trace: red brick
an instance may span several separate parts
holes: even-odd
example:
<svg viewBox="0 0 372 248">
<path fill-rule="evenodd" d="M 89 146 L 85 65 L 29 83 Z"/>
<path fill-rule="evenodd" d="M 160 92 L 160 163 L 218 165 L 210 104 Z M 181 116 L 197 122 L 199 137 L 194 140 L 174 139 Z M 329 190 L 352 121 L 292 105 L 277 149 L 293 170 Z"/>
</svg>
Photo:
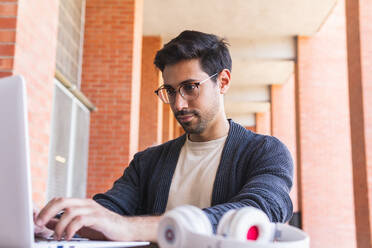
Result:
<svg viewBox="0 0 372 248">
<path fill-rule="evenodd" d="M 312 37 L 298 37 L 297 47 L 296 110 L 298 140 L 297 144 L 299 165 L 300 193 L 299 204 L 302 214 L 303 229 L 311 236 L 311 247 L 328 247 L 349 248 L 356 247 L 356 235 L 351 153 L 350 124 L 348 98 L 347 64 L 345 18 L 345 10 L 344 1 L 339 1 L 320 31 Z"/>
<path fill-rule="evenodd" d="M 15 42 L 15 31 L 7 30 L 0 30 L 0 42 Z"/>
<path fill-rule="evenodd" d="M 0 16 L 16 16 L 17 14 L 17 4 L 0 4 Z"/>
<path fill-rule="evenodd" d="M 248 130 L 255 132 L 256 132 L 256 127 L 254 126 L 246 126 L 245 128 Z"/>
<path fill-rule="evenodd" d="M 143 37 L 142 54 L 142 62 L 141 85 L 141 94 L 140 117 L 140 123 L 139 130 L 148 130 L 145 132 L 140 132 L 139 139 L 139 150 L 143 150 L 150 146 L 161 143 L 162 127 L 162 103 L 158 97 L 154 94 L 154 90 L 160 86 L 160 71 L 154 67 L 153 62 L 156 52 L 162 47 L 162 42 L 161 37 L 145 36 Z"/>
<path fill-rule="evenodd" d="M 256 132 L 261 134 L 270 135 L 271 135 L 271 121 L 270 112 L 266 112 L 262 113 L 256 113 Z"/>
<path fill-rule="evenodd" d="M 0 78 L 5 77 L 11 76 L 12 74 L 12 72 L 10 71 L 0 71 Z"/>
<path fill-rule="evenodd" d="M 135 120 L 138 119 L 139 103 L 136 103 L 138 97 L 131 97 L 135 92 L 139 91 L 140 71 L 132 71 L 132 68 L 140 68 L 140 62 L 139 55 L 132 56 L 140 51 L 138 46 L 141 42 L 138 38 L 142 39 L 141 27 L 133 22 L 125 22 L 126 18 L 133 19 L 137 10 L 137 17 L 141 12 L 136 8 L 141 8 L 142 1 L 118 1 L 92 0 L 86 2 L 86 13 L 82 83 L 82 90 L 97 106 L 99 111 L 92 113 L 91 118 L 88 178 L 87 195 L 91 196 L 95 193 L 104 191 L 111 187 L 114 180 L 122 175 L 124 169 L 129 163 L 131 152 L 138 149 L 135 131 L 138 137 L 138 122 L 136 126 Z M 98 176 L 97 167 L 110 171 L 112 176 Z M 120 8 L 126 9 L 125 14 Z M 116 16 L 115 21 L 111 16 Z M 121 127 L 121 129 L 114 128 Z"/>
<path fill-rule="evenodd" d="M 372 241 L 371 237 L 372 229 L 372 201 L 371 197 L 372 191 L 372 172 L 371 168 L 372 162 L 372 81 L 372 74 L 371 70 L 372 66 L 372 24 L 372 2 L 359 0 L 354 1 L 346 0 L 348 59 L 349 96 L 350 106 L 352 149 L 353 172 L 355 203 L 355 216 L 357 240 L 358 247 L 372 247 Z"/>
<path fill-rule="evenodd" d="M 14 56 L 15 45 L 6 45 L 0 44 L 0 56 Z"/>
<path fill-rule="evenodd" d="M 173 113 L 170 108 L 169 104 L 163 104 L 163 116 L 162 141 L 165 142 L 170 140 L 174 138 L 174 117 Z"/>
<path fill-rule="evenodd" d="M 5 42 L 14 43 L 15 51 L 10 44 L 2 44 L 0 47 L 0 53 L 14 56 L 11 70 L 13 74 L 19 74 L 23 75 L 27 82 L 28 104 L 29 113 L 30 157 L 31 169 L 32 173 L 33 201 L 40 206 L 44 204 L 46 193 L 46 188 L 48 164 L 49 134 L 50 130 L 52 102 L 53 84 L 55 69 L 55 56 L 57 36 L 58 12 L 58 2 L 46 0 L 27 0 L 27 4 L 0 4 L 0 7 L 7 5 L 9 11 L 6 15 L 20 7 L 22 15 L 15 18 L 1 18 L 0 33 L 0 42 Z M 15 44 L 15 34 L 17 34 L 17 41 Z M 15 3 L 18 1 L 5 1 Z M 7 30 L 16 28 L 18 30 Z"/>
<path fill-rule="evenodd" d="M 272 131 L 272 135 L 280 139 L 288 148 L 291 153 L 294 163 L 294 170 L 293 187 L 291 193 L 291 200 L 292 198 L 294 212 L 298 212 L 300 210 L 298 204 L 297 164 L 296 134 L 296 129 L 295 122 L 296 124 L 295 113 L 296 113 L 295 104 L 294 75 L 292 75 L 288 82 L 282 85 L 272 85 L 271 90 L 271 109 Z"/>
<path fill-rule="evenodd" d="M 16 23 L 17 19 L 14 17 L 0 17 L 0 29 L 15 29 L 16 27 Z"/>
<path fill-rule="evenodd" d="M 11 70 L 13 67 L 13 58 L 0 58 L 0 69 L 3 70 Z"/>
</svg>

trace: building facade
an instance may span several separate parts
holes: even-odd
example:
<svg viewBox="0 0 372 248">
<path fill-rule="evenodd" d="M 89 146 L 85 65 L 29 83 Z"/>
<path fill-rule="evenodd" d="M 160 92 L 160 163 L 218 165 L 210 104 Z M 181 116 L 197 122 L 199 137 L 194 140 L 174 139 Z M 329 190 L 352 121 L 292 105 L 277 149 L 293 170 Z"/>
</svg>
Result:
<svg viewBox="0 0 372 248">
<path fill-rule="evenodd" d="M 123 172 L 136 152 L 177 137 L 183 133 L 168 106 L 163 104 L 152 92 L 162 84 L 161 74 L 153 65 L 154 56 L 164 43 L 185 29 L 193 29 L 216 34 L 225 37 L 230 41 L 233 63 L 231 91 L 224 97 L 227 115 L 254 132 L 276 136 L 286 144 L 293 156 L 295 164 L 294 186 L 291 193 L 295 214 L 291 222 L 308 232 L 311 238 L 311 247 L 372 247 L 372 35 L 372 2 L 366 0 L 288 1 L 241 1 L 207 0 L 199 1 L 85 0 L 0 0 L 0 78 L 22 73 L 27 83 L 33 200 L 40 207 L 53 196 L 90 197 L 96 193 L 106 191 Z"/>
</svg>

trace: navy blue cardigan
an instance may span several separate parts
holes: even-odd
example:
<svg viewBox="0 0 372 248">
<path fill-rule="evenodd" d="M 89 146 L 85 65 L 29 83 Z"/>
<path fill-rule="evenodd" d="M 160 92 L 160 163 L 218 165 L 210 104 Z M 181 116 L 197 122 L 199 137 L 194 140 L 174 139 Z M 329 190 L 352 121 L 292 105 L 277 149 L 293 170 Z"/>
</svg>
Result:
<svg viewBox="0 0 372 248">
<path fill-rule="evenodd" d="M 213 187 L 211 207 L 202 210 L 208 215 L 215 231 L 219 220 L 226 211 L 246 206 L 253 206 L 264 211 L 272 222 L 285 222 L 291 218 L 293 209 L 289 193 L 292 186 L 293 172 L 293 163 L 290 153 L 283 143 L 275 137 L 257 134 L 246 129 L 229 119 L 230 129 L 224 147 L 220 163 L 218 168 Z M 125 170 L 123 176 L 118 179 L 110 190 L 103 194 L 96 194 L 93 199 L 105 207 L 121 215 L 159 215 L 165 212 L 171 183 L 181 149 L 186 139 L 185 135 L 178 138 L 157 146 L 149 148 L 136 154 L 130 164 Z"/>
</svg>

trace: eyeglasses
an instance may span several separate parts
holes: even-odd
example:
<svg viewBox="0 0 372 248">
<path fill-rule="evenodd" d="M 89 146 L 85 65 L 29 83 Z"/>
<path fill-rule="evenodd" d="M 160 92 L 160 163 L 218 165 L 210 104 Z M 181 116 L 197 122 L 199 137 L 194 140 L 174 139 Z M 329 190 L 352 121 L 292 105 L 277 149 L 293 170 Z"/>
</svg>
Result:
<svg viewBox="0 0 372 248">
<path fill-rule="evenodd" d="M 216 73 L 199 82 L 186 83 L 182 84 L 178 87 L 178 91 L 182 98 L 186 100 L 192 100 L 196 99 L 199 95 L 199 86 L 203 83 L 207 81 L 217 75 L 219 74 L 217 73 Z M 155 92 L 158 96 L 165 104 L 174 103 L 176 96 L 177 90 L 176 90 L 172 87 L 168 85 L 162 85 L 162 86 L 158 88 Z"/>
</svg>

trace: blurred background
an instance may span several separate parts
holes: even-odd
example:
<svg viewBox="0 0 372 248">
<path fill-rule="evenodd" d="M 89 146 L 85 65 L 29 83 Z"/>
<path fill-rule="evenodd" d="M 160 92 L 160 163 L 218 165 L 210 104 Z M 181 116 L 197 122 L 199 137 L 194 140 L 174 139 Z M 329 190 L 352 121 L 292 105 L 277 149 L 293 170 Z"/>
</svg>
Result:
<svg viewBox="0 0 372 248">
<path fill-rule="evenodd" d="M 296 170 L 291 196 L 294 204 L 294 215 L 290 223 L 308 232 L 311 238 L 311 247 L 372 247 L 372 76 L 372 1 L 366 0 L 132 0 L 0 0 L 0 78 L 21 73 L 27 81 L 33 196 L 34 202 L 41 206 L 54 196 L 78 197 L 90 197 L 96 193 L 106 191 L 121 174 L 136 152 L 179 136 L 183 133 L 169 108 L 156 97 L 153 91 L 162 84 L 161 75 L 153 65 L 154 55 L 164 44 L 184 30 L 189 29 L 215 34 L 228 40 L 233 61 L 232 85 L 224 100 L 228 117 L 257 133 L 276 136 L 286 144 L 294 158 Z"/>
</svg>

